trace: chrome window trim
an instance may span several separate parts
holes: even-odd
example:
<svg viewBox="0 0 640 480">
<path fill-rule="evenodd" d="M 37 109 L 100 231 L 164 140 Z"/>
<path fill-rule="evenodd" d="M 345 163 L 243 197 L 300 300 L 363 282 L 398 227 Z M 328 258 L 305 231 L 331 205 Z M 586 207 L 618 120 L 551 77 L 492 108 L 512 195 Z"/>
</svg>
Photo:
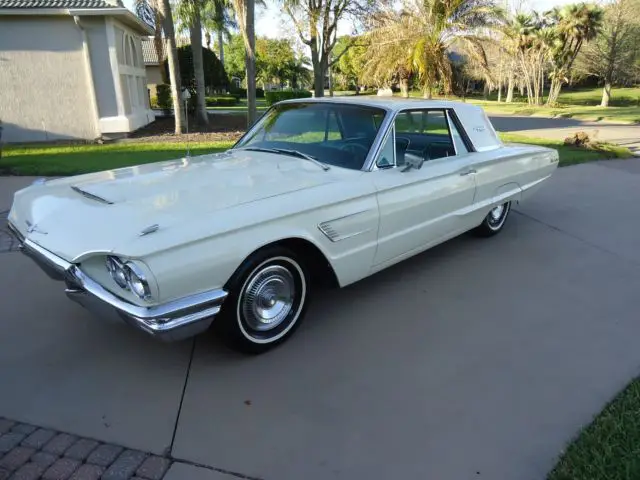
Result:
<svg viewBox="0 0 640 480">
<path fill-rule="evenodd" d="M 395 124 L 392 124 L 388 132 L 387 132 L 380 145 L 380 148 L 373 164 L 373 167 L 371 171 L 384 170 L 389 170 L 397 167 L 397 163 L 395 143 Z M 384 168 L 380 168 L 377 163 L 378 160 L 382 152 L 382 149 L 389 137 L 392 136 L 393 146 L 392 150 L 393 152 L 393 162 L 392 166 Z"/>
<path fill-rule="evenodd" d="M 376 164 L 377 159 L 380 153 L 380 151 L 389 132 L 393 129 L 394 141 L 395 142 L 395 119 L 398 113 L 398 111 L 385 107 L 387 114 L 379 129 L 378 134 L 371 147 L 368 155 L 365 160 L 362 170 L 365 171 L 372 171 L 379 170 Z M 395 167 L 395 149 L 394 147 L 394 169 Z"/>
</svg>

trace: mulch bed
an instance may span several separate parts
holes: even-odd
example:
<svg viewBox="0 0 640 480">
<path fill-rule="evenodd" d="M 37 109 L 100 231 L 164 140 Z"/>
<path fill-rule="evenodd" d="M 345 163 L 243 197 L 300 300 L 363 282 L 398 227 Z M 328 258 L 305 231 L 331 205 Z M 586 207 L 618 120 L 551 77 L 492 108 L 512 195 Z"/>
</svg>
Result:
<svg viewBox="0 0 640 480">
<path fill-rule="evenodd" d="M 173 117 L 159 117 L 152 123 L 143 127 L 132 133 L 126 138 L 118 141 L 123 142 L 200 142 L 223 141 L 235 141 L 243 134 L 246 128 L 246 119 L 245 115 L 226 114 L 209 114 L 209 126 L 197 125 L 190 117 L 189 126 L 189 132 L 181 135 L 175 135 L 174 130 L 175 126 Z"/>
</svg>

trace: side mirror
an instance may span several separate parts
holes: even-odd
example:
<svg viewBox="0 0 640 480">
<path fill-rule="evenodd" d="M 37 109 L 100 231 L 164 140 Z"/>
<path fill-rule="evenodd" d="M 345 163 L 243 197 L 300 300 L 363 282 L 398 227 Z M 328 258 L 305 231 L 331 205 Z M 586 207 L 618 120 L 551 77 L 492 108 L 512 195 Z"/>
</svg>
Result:
<svg viewBox="0 0 640 480">
<path fill-rule="evenodd" d="M 424 162 L 424 158 L 421 156 L 410 154 L 405 154 L 404 162 L 405 160 L 404 168 L 400 171 L 404 172 L 408 171 L 412 169 L 420 169 Z"/>
</svg>

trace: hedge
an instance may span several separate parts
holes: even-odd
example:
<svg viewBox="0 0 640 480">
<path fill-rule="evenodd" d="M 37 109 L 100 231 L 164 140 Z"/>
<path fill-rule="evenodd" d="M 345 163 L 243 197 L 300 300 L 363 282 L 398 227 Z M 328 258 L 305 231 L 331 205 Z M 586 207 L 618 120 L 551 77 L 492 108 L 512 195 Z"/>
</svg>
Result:
<svg viewBox="0 0 640 480">
<path fill-rule="evenodd" d="M 238 102 L 238 98 L 234 96 L 206 96 L 206 104 L 208 107 L 223 106 L 235 106 Z"/>
<path fill-rule="evenodd" d="M 269 91 L 265 92 L 266 104 L 270 106 L 275 103 L 280 101 L 299 98 L 312 98 L 312 93 L 307 90 L 284 90 L 282 91 Z"/>
<path fill-rule="evenodd" d="M 164 110 L 169 110 L 173 108 L 173 105 L 171 93 L 171 89 L 170 85 L 166 84 L 160 84 L 156 86 L 157 100 L 157 106 Z"/>
</svg>

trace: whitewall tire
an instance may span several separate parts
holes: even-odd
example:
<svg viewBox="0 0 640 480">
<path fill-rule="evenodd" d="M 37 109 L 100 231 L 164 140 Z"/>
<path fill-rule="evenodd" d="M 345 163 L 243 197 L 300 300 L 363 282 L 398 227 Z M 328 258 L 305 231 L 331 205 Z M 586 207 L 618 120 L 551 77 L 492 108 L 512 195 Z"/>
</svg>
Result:
<svg viewBox="0 0 640 480">
<path fill-rule="evenodd" d="M 250 256 L 227 283 L 228 296 L 216 321 L 225 341 L 233 348 L 248 353 L 261 353 L 281 343 L 292 335 L 303 319 L 310 296 L 310 278 L 303 261 L 295 252 L 282 247 L 274 246 L 259 251 Z"/>
<path fill-rule="evenodd" d="M 481 236 L 485 236 L 486 237 L 494 235 L 500 232 L 503 228 L 505 224 L 511 208 L 511 202 L 507 202 L 496 206 L 487 214 L 480 226 L 475 229 L 475 232 Z"/>
</svg>

